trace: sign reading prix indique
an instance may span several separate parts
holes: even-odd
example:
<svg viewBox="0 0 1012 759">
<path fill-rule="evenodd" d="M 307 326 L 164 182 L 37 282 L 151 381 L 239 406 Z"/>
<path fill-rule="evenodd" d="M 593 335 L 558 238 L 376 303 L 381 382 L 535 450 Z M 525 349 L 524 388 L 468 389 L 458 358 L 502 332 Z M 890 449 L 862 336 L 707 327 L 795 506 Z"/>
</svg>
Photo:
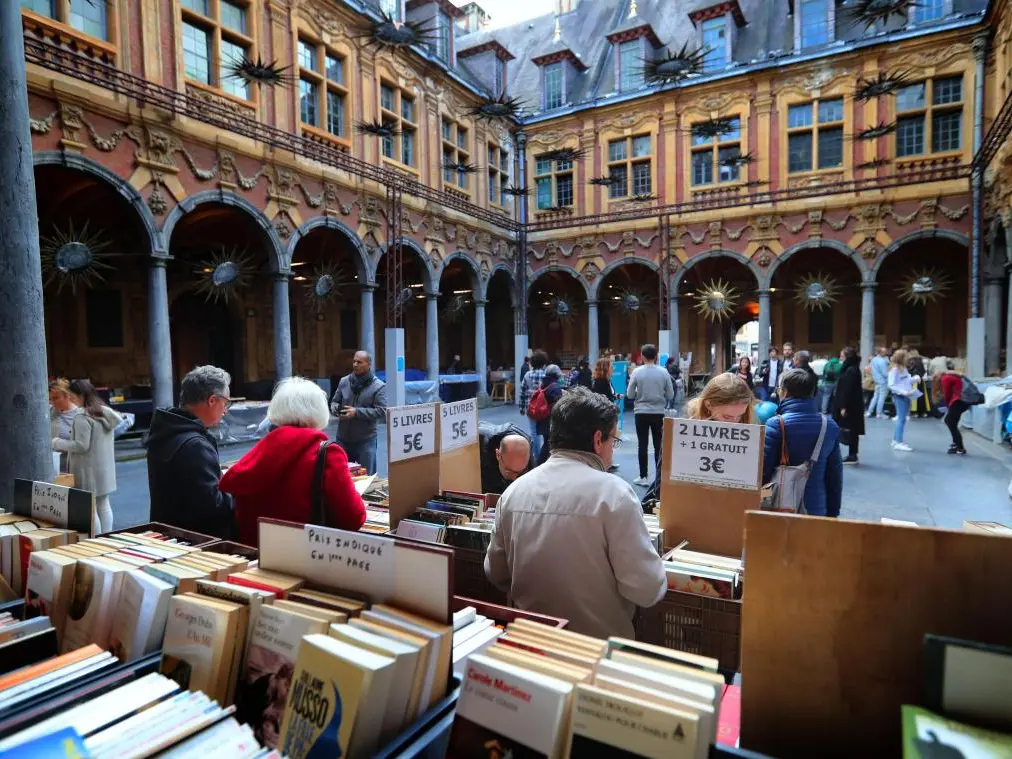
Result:
<svg viewBox="0 0 1012 759">
<path fill-rule="evenodd" d="M 676 419 L 673 425 L 674 433 L 672 444 L 670 479 L 676 481 L 691 482 L 710 486 L 750 490 L 761 488 L 759 465 L 761 454 L 761 428 L 755 425 L 685 419 Z"/>
<path fill-rule="evenodd" d="M 436 404 L 419 405 L 389 408 L 390 439 L 389 460 L 395 462 L 435 453 L 436 427 Z"/>
<path fill-rule="evenodd" d="M 478 431 L 477 399 L 473 398 L 455 402 L 443 404 L 440 411 L 441 421 L 441 451 L 449 451 L 464 447 L 478 440 Z"/>
</svg>

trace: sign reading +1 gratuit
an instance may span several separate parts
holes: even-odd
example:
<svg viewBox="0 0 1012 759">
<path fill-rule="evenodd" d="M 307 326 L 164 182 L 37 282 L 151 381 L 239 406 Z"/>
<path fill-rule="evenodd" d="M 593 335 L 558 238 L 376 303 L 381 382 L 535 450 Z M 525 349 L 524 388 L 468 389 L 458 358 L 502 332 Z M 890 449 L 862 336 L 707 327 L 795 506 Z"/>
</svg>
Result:
<svg viewBox="0 0 1012 759">
<path fill-rule="evenodd" d="M 390 436 L 389 461 L 395 462 L 435 453 L 436 425 L 436 404 L 420 405 L 397 407 L 389 409 Z"/>
<path fill-rule="evenodd" d="M 760 487 L 759 461 L 762 453 L 760 427 L 755 425 L 684 419 L 675 419 L 673 425 L 674 433 L 672 444 L 670 479 L 719 487 L 754 490 Z"/>
<path fill-rule="evenodd" d="M 441 451 L 448 451 L 464 447 L 478 441 L 477 398 L 472 398 L 441 405 Z"/>
</svg>

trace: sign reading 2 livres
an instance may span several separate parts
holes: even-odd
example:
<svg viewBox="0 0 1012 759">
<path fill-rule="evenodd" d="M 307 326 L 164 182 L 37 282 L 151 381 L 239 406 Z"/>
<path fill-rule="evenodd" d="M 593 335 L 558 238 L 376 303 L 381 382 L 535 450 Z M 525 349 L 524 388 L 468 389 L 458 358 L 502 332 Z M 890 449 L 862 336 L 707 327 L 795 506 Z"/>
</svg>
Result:
<svg viewBox="0 0 1012 759">
<path fill-rule="evenodd" d="M 314 525 L 306 524 L 304 530 L 309 561 L 306 567 L 307 577 L 330 586 L 368 595 L 374 602 L 392 597 L 395 587 L 395 544 L 392 539 L 360 532 L 352 532 Z"/>
<path fill-rule="evenodd" d="M 675 419 L 673 425 L 674 433 L 672 445 L 670 480 L 692 482 L 719 487 L 754 490 L 760 487 L 761 428 L 755 425 L 685 419 Z"/>
<path fill-rule="evenodd" d="M 390 408 L 388 412 L 389 428 L 389 461 L 395 462 L 435 453 L 436 425 L 436 404 L 423 404 Z"/>
<path fill-rule="evenodd" d="M 472 398 L 441 405 L 441 451 L 448 451 L 464 447 L 478 441 L 478 435 L 477 398 Z"/>
</svg>

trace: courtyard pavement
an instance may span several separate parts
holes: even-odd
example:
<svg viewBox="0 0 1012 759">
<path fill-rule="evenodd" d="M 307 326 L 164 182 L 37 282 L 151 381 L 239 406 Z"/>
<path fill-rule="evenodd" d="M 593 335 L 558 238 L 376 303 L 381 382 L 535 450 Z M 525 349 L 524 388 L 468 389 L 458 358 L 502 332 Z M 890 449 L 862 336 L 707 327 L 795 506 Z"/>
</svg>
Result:
<svg viewBox="0 0 1012 759">
<path fill-rule="evenodd" d="M 1012 525 L 1012 502 L 1007 492 L 1012 476 L 1012 449 L 993 445 L 969 430 L 963 430 L 969 455 L 961 457 L 945 454 L 950 441 L 946 428 L 939 419 L 915 420 L 907 423 L 906 440 L 915 450 L 910 453 L 894 452 L 890 447 L 893 425 L 891 420 L 867 420 L 868 434 L 861 439 L 860 466 L 845 467 L 842 517 L 876 521 L 884 517 L 949 528 L 960 528 L 964 520 L 990 520 Z M 141 458 L 118 462 L 117 467 L 118 490 L 111 498 L 117 528 L 148 521 L 149 505 L 146 462 Z M 617 474 L 630 482 L 637 476 L 637 453 L 632 413 L 627 413 L 624 421 L 625 441 L 615 457 L 620 469 Z M 514 406 L 498 406 L 480 411 L 480 419 L 501 423 L 512 421 L 526 431 L 527 421 Z M 221 447 L 222 462 L 239 459 L 253 444 L 240 444 Z M 385 436 L 381 430 L 379 451 L 380 475 L 386 475 Z M 119 457 L 129 456 L 129 449 L 117 452 Z M 332 437 L 337 425 L 332 425 L 329 431 Z M 653 477 L 652 456 L 649 475 Z M 635 488 L 641 495 L 645 488 Z"/>
</svg>

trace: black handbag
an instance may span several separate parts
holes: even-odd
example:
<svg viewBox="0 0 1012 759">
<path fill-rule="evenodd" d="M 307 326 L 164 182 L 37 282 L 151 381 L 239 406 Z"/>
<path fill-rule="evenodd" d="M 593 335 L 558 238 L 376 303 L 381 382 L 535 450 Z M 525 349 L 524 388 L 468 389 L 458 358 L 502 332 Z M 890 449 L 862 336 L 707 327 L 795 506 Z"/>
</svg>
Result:
<svg viewBox="0 0 1012 759">
<path fill-rule="evenodd" d="M 327 449 L 332 444 L 330 440 L 325 440 L 320 443 L 318 451 L 313 483 L 312 504 L 309 523 L 322 526 L 329 526 L 328 512 L 324 504 L 324 477 L 326 465 Z"/>
</svg>

